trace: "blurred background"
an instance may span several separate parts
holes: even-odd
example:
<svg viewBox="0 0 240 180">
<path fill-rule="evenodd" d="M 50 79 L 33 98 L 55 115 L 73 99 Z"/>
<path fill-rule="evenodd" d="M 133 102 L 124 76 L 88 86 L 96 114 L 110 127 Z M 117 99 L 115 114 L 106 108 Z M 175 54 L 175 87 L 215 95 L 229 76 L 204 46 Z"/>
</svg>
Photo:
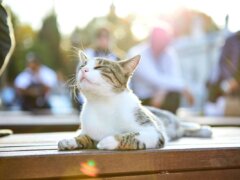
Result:
<svg viewBox="0 0 240 180">
<path fill-rule="evenodd" d="M 146 96 L 142 96 L 141 81 L 137 80 L 134 86 L 135 76 L 131 83 L 131 87 L 145 104 L 162 108 L 165 100 L 178 103 L 173 108 L 168 104 L 165 109 L 169 109 L 180 116 L 239 116 L 236 109 L 231 112 L 226 112 L 227 105 L 240 108 L 239 83 L 240 54 L 239 41 L 231 43 L 235 52 L 224 51 L 228 39 L 239 38 L 238 30 L 240 29 L 240 12 L 236 1 L 232 0 L 213 1 L 183 0 L 153 0 L 143 1 L 133 0 L 129 1 L 125 0 L 43 0 L 39 1 L 25 0 L 18 1 L 14 0 L 6 0 L 2 3 L 10 13 L 16 41 L 16 47 L 9 63 L 4 73 L 0 78 L 0 121 L 5 122 L 12 117 L 28 117 L 27 121 L 31 121 L 28 115 L 61 115 L 63 121 L 72 118 L 76 119 L 81 107 L 82 99 L 80 95 L 75 98 L 73 91 L 68 85 L 68 80 L 74 76 L 78 60 L 76 54 L 78 48 L 84 50 L 87 54 L 96 53 L 105 48 L 104 55 L 109 56 L 116 60 L 121 59 L 137 54 L 142 54 L 143 61 L 148 61 L 143 54 L 147 48 L 153 48 L 155 41 L 162 38 L 166 46 L 171 47 L 177 57 L 167 68 L 159 73 L 164 75 L 173 85 L 163 91 L 157 90 Z M 236 64 L 232 63 L 233 69 L 228 70 L 232 72 L 226 78 L 222 78 L 221 64 L 226 58 L 231 59 L 233 53 L 233 58 L 237 59 Z M 29 69 L 34 70 L 42 67 L 42 74 L 32 81 L 37 82 L 37 78 L 41 79 L 41 84 L 29 84 L 31 77 L 27 73 Z M 180 78 L 184 88 L 174 89 L 175 80 L 169 78 L 171 69 L 179 73 L 175 77 Z M 158 57 L 156 61 L 161 70 L 161 50 L 159 50 Z M 104 48 L 100 46 L 104 42 L 104 37 L 108 39 Z M 173 57 L 168 54 L 164 61 Z M 160 78 L 156 73 L 152 79 Z M 150 77 L 143 81 L 152 81 Z M 168 32 L 165 24 L 170 27 Z M 166 83 L 166 88 L 172 85 Z M 155 80 L 156 87 L 160 86 Z M 212 91 L 214 98 L 210 98 Z M 139 70 L 138 74 L 145 73 Z M 170 40 L 166 40 L 168 36 Z"/>
</svg>

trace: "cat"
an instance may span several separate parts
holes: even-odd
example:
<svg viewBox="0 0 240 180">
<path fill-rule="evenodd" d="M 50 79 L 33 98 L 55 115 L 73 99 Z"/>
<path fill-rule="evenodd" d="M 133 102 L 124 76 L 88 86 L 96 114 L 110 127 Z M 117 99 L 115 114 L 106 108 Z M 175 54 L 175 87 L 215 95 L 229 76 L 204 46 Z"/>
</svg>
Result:
<svg viewBox="0 0 240 180">
<path fill-rule="evenodd" d="M 76 85 L 86 99 L 80 115 L 81 128 L 75 138 L 69 139 L 65 139 L 58 142 L 58 150 L 90 149 L 94 148 L 110 150 L 128 150 L 151 149 L 163 147 L 167 141 L 177 139 L 184 136 L 199 137 L 211 137 L 212 133 L 211 128 L 207 126 L 203 126 L 193 123 L 184 122 L 178 119 L 178 117 L 169 112 L 151 107 L 142 106 L 140 101 L 134 93 L 128 88 L 128 83 L 136 68 L 140 60 L 140 54 L 128 60 L 115 61 L 99 58 L 88 59 L 86 55 L 81 51 L 79 55 L 80 61 L 76 76 Z"/>
</svg>

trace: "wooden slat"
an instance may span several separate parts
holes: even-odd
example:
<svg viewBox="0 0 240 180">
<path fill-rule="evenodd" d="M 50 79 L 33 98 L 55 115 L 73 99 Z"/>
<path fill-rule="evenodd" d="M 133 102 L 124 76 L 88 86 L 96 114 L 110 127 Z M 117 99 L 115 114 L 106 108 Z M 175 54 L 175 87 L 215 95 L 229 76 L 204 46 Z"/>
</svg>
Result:
<svg viewBox="0 0 240 180">
<path fill-rule="evenodd" d="M 176 141 L 170 142 L 167 145 L 164 149 L 170 150 L 171 149 L 197 149 L 201 148 L 202 149 L 215 148 L 238 147 L 240 146 L 240 128 L 233 128 L 227 127 L 229 128 L 213 128 L 213 137 L 209 139 L 210 138 L 182 138 Z M 28 135 L 30 134 L 16 134 L 6 137 L 0 139 L 0 152 L 6 152 L 9 148 L 9 151 L 23 151 L 25 147 L 34 147 L 31 149 L 35 151 L 47 148 L 47 146 L 51 146 L 51 150 L 57 149 L 57 142 L 62 139 L 74 137 L 75 132 L 70 132 L 68 133 L 39 133 Z M 25 148 L 29 150 L 32 148 Z"/>
<path fill-rule="evenodd" d="M 202 150 L 216 149 L 223 148 L 221 149 L 228 148 L 240 148 L 240 144 L 233 143 L 229 143 L 227 144 L 206 144 L 188 145 L 169 145 L 169 144 L 164 147 L 163 150 L 182 150 L 186 149 L 193 150 L 195 149 Z M 0 153 L 6 152 L 10 156 L 12 151 L 13 152 L 16 154 L 16 152 L 18 152 L 17 155 L 21 156 L 21 153 L 17 151 L 33 151 L 32 152 L 34 155 L 35 151 L 48 150 L 57 150 L 57 144 L 53 143 L 55 144 L 51 144 L 43 145 L 39 144 L 38 146 L 34 146 L 30 145 L 26 146 L 19 146 L 5 147 L 1 147 L 0 149 Z M 100 151 L 96 151 L 97 154 Z M 57 153 L 59 152 L 57 151 L 56 151 Z M 44 152 L 41 153 L 44 154 Z M 29 153 L 30 156 L 30 152 Z"/>
<path fill-rule="evenodd" d="M 19 125 L 17 126 L 30 125 L 79 125 L 79 116 L 76 112 L 72 114 L 60 115 L 35 115 L 28 113 L 24 113 L 18 114 L 20 113 L 5 112 L 5 113 L 0 111 L 0 126 L 14 126 Z M 181 119 L 188 121 L 196 122 L 202 124 L 214 125 L 227 126 L 225 125 L 234 126 L 240 126 L 240 117 L 216 117 L 196 116 L 188 116 L 184 117 L 184 115 Z"/>
<path fill-rule="evenodd" d="M 182 119 L 186 121 L 195 122 L 203 125 L 220 126 L 240 126 L 240 117 L 213 117 L 197 116 L 190 116 L 182 118 Z"/>
<path fill-rule="evenodd" d="M 8 113 L 1 113 L 0 111 L 0 127 L 3 128 L 7 129 L 11 129 L 16 133 L 21 133 L 52 132 L 69 131 L 73 131 L 79 128 L 79 117 L 78 113 L 75 113 L 67 115 L 34 115 L 26 113 L 19 115 L 20 114 Z M 240 117 L 208 117 L 198 116 L 195 116 L 191 117 L 186 117 L 182 118 L 183 120 L 200 123 L 205 125 L 206 124 L 214 126 L 240 126 Z"/>
<path fill-rule="evenodd" d="M 208 169 L 240 168 L 240 148 L 230 148 L 228 149 L 204 150 L 173 150 L 169 151 L 159 150 L 142 151 L 122 152 L 110 152 L 104 151 L 101 153 L 83 151 L 81 152 L 64 153 L 56 155 L 29 155 L 18 157 L 1 157 L 0 162 L 1 166 L 0 171 L 0 178 L 6 177 L 11 178 L 15 178 L 19 177 L 24 178 L 42 178 L 75 176 L 79 176 L 83 175 L 80 169 L 80 163 L 90 160 L 94 160 L 101 175 L 114 174 L 118 174 L 125 175 L 133 173 L 146 173 L 159 171 L 162 172 L 169 171 L 167 172 L 182 171 L 190 171 Z"/>
<path fill-rule="evenodd" d="M 0 139 L 0 149 L 3 143 L 4 144 L 15 144 L 13 145 L 20 144 L 25 144 L 30 143 L 28 144 L 37 143 L 55 143 L 64 138 L 68 138 L 73 137 L 75 133 L 73 132 L 69 132 L 71 133 L 41 133 L 23 134 L 15 134 L 1 138 Z"/>
<path fill-rule="evenodd" d="M 47 132 L 52 132 L 69 131 L 73 131 L 79 128 L 79 116 L 77 113 L 73 114 L 65 115 L 42 115 L 22 114 L 20 115 L 12 113 L 14 114 L 9 113 L 3 114 L 0 113 L 0 126 L 1 128 L 10 129 L 14 131 L 16 133 L 26 133 Z"/>
<path fill-rule="evenodd" d="M 79 123 L 79 117 L 77 114 L 67 115 L 32 115 L 26 114 L 28 115 L 15 116 L 17 115 L 0 116 L 0 124 L 1 126 L 8 125 L 17 125 L 21 126 L 28 125 L 78 125 Z"/>
<path fill-rule="evenodd" d="M 0 153 L 5 152 L 10 153 L 8 152 L 24 151 L 28 151 L 43 150 L 56 150 L 57 148 L 57 146 L 55 145 L 41 145 L 36 146 L 29 146 L 13 147 L 4 147 L 0 148 Z"/>
<path fill-rule="evenodd" d="M 77 114 L 72 115 L 37 115 L 33 116 L 33 115 L 13 116 L 0 116 L 0 126 L 26 126 L 41 125 L 45 126 L 50 125 L 79 125 L 79 118 Z M 186 121 L 196 122 L 202 124 L 225 126 L 227 125 L 230 126 L 239 126 L 240 124 L 240 117 L 213 117 L 193 116 L 188 116 L 188 117 L 181 118 Z"/>
<path fill-rule="evenodd" d="M 240 175 L 240 169 L 225 169 L 221 170 L 212 170 L 196 171 L 188 172 L 190 171 L 180 172 L 164 172 L 152 174 L 142 175 L 141 174 L 137 175 L 133 175 L 116 177 L 105 177 L 104 180 L 193 180 L 197 179 L 202 180 L 235 180 L 239 179 Z M 94 178 L 90 180 L 101 180 L 104 178 Z M 67 178 L 67 180 L 70 180 L 77 179 L 77 177 L 73 178 Z"/>
<path fill-rule="evenodd" d="M 15 134 L 6 137 L 0 138 L 0 148 L 3 146 L 8 146 L 12 147 L 13 146 L 40 145 L 45 145 L 49 144 L 52 145 L 56 145 L 58 141 L 65 138 L 69 138 L 74 137 L 75 133 L 76 132 L 68 132 L 66 133 L 36 133 L 29 135 L 31 134 Z M 199 145 L 224 144 L 240 144 L 240 128 L 236 127 L 229 127 L 223 128 L 219 127 L 217 128 L 213 128 L 213 136 L 211 139 L 205 138 L 207 139 L 201 138 L 181 138 L 180 140 L 172 142 L 169 143 L 168 146 L 174 146 L 178 145 L 179 148 L 179 146 L 188 145 Z"/>
</svg>

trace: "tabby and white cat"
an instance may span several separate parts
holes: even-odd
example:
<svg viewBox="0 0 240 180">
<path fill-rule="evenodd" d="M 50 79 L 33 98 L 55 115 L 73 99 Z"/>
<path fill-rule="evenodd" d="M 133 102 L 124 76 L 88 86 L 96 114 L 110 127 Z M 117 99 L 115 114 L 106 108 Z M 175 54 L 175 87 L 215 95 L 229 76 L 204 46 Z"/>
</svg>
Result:
<svg viewBox="0 0 240 180">
<path fill-rule="evenodd" d="M 203 127 L 197 124 L 182 122 L 174 115 L 169 112 L 150 107 L 144 107 L 139 100 L 128 87 L 128 82 L 132 75 L 140 60 L 140 55 L 136 56 L 130 59 L 116 62 L 100 58 L 88 59 L 84 53 L 80 51 L 80 64 L 76 76 L 77 88 L 84 94 L 86 101 L 84 105 L 80 116 L 81 128 L 75 138 L 61 140 L 58 144 L 59 150 L 88 149 L 93 148 L 113 150 L 119 149 L 122 150 L 148 149 L 153 148 L 162 148 L 167 141 L 179 138 L 184 136 L 201 137 L 210 137 L 212 133 L 210 127 L 206 126 Z"/>
</svg>

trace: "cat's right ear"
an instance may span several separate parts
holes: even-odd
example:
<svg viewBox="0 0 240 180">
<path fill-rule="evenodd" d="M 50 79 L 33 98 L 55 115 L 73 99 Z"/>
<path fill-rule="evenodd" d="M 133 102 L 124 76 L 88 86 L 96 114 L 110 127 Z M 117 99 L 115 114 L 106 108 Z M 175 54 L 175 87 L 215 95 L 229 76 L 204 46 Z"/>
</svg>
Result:
<svg viewBox="0 0 240 180">
<path fill-rule="evenodd" d="M 80 62 L 84 62 L 88 60 L 86 59 L 88 59 L 86 55 L 83 51 L 79 51 L 79 58 Z"/>
<path fill-rule="evenodd" d="M 120 64 L 125 70 L 128 75 L 131 75 L 134 71 L 139 63 L 141 57 L 142 56 L 138 55 L 136 56 L 135 56 L 127 60 L 121 61 L 119 62 Z"/>
</svg>

